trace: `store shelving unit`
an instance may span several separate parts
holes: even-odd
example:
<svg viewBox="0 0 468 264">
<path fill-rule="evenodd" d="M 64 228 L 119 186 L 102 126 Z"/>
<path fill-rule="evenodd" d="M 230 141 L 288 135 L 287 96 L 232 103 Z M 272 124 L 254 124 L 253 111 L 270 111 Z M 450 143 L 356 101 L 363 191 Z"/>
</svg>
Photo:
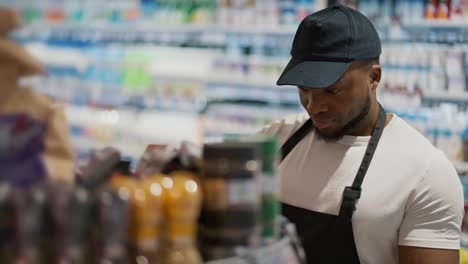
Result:
<svg viewBox="0 0 468 264">
<path fill-rule="evenodd" d="M 468 23 L 463 21 L 455 21 L 425 20 L 409 24 L 402 24 L 401 27 L 410 37 L 413 40 L 426 41 L 441 43 L 453 44 L 458 43 L 466 43 L 468 40 Z"/>
<path fill-rule="evenodd" d="M 402 27 L 406 29 L 420 29 L 424 30 L 433 29 L 445 29 L 443 30 L 449 29 L 468 30 L 468 22 L 461 20 L 462 21 L 457 21 L 445 20 L 447 21 L 439 20 L 423 20 L 408 24 L 402 24 Z"/>
<path fill-rule="evenodd" d="M 93 30 L 97 31 L 118 32 L 132 32 L 137 34 L 142 33 L 148 34 L 155 33 L 161 34 L 165 33 L 172 34 L 181 33 L 188 34 L 211 33 L 236 34 L 255 35 L 266 35 L 289 36 L 294 35 L 297 28 L 296 26 L 284 26 L 284 25 L 272 27 L 241 25 L 229 25 L 189 24 L 173 25 L 169 24 L 165 25 L 158 25 L 154 23 L 133 22 L 125 23 L 109 23 L 100 22 L 91 24 L 79 23 L 38 23 L 32 24 L 27 27 L 19 31 L 24 33 L 38 30 L 39 29 L 51 32 L 82 31 L 88 31 Z"/>
<path fill-rule="evenodd" d="M 468 92 L 452 93 L 450 93 L 446 91 L 442 92 L 425 92 L 423 95 L 423 100 L 430 101 L 441 101 L 446 102 L 461 103 L 468 104 Z"/>
<path fill-rule="evenodd" d="M 291 91 L 291 89 L 297 89 L 292 86 L 277 86 L 275 79 L 268 80 L 257 78 L 251 78 L 247 77 L 241 78 L 232 78 L 216 76 L 189 76 L 162 74 L 155 74 L 154 77 L 158 79 L 171 81 L 171 80 L 175 81 L 198 82 L 208 84 L 220 84 L 233 86 L 266 89 L 270 89 L 284 91 Z"/>
</svg>

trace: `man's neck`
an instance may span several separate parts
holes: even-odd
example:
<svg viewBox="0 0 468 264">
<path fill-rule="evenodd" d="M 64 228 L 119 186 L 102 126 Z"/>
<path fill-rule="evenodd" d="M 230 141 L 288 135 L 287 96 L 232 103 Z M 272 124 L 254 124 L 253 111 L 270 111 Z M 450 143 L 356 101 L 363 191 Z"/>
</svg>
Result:
<svg viewBox="0 0 468 264">
<path fill-rule="evenodd" d="M 371 136 L 376 124 L 379 114 L 379 109 L 380 111 L 379 105 L 377 101 L 371 102 L 371 106 L 368 114 L 358 127 L 357 127 L 348 135 L 355 136 Z"/>
</svg>

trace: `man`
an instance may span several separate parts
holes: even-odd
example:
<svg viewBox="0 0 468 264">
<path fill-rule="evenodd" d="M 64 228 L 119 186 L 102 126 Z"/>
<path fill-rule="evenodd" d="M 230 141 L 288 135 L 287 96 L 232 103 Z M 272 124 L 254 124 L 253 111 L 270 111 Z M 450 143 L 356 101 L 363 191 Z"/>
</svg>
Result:
<svg viewBox="0 0 468 264">
<path fill-rule="evenodd" d="M 462 188 L 457 173 L 446 157 L 421 135 L 396 115 L 386 114 L 376 99 L 376 92 L 382 72 L 378 59 L 381 53 L 381 44 L 378 34 L 369 20 L 359 12 L 342 5 L 335 5 L 308 16 L 301 22 L 293 43 L 291 60 L 278 80 L 277 85 L 292 85 L 298 87 L 300 100 L 307 113 L 278 121 L 264 128 L 261 132 L 278 136 L 282 145 L 283 159 L 279 167 L 281 188 L 280 194 L 283 205 L 283 214 L 295 223 L 305 249 L 309 264 L 325 263 L 414 264 L 457 264 L 459 259 L 460 229 L 463 212 Z"/>
</svg>

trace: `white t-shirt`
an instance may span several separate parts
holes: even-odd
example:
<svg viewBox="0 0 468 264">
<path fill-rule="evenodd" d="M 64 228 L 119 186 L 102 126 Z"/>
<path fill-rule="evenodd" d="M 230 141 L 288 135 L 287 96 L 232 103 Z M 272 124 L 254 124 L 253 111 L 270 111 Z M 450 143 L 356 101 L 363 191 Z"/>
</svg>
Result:
<svg viewBox="0 0 468 264">
<path fill-rule="evenodd" d="M 447 158 L 417 131 L 400 118 L 394 115 L 384 131 L 362 185 L 362 193 L 352 220 L 356 246 L 362 264 L 398 264 L 398 245 L 432 248 L 451 249 L 460 249 L 460 228 L 464 212 L 462 186 L 455 169 Z M 370 136 L 364 137 L 347 136 L 335 143 L 327 143 L 318 139 L 312 131 L 294 148 L 280 165 L 278 169 L 280 180 L 280 195 L 281 201 L 297 207 L 329 214 L 338 215 L 344 188 L 351 185 L 364 155 Z M 260 133 L 276 135 L 282 145 L 308 118 L 307 114 L 299 114 L 273 123 L 263 129 Z"/>
</svg>

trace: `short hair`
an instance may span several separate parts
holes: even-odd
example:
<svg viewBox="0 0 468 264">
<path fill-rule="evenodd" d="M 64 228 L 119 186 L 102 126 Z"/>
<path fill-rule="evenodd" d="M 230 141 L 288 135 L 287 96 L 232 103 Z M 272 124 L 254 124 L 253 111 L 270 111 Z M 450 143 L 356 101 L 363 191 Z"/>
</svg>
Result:
<svg viewBox="0 0 468 264">
<path fill-rule="evenodd" d="M 376 57 L 374 58 L 366 59 L 361 61 L 362 63 L 367 65 L 374 64 L 380 64 L 380 57 Z"/>
<path fill-rule="evenodd" d="M 369 67 L 376 64 L 380 64 L 380 57 L 377 57 L 368 59 L 361 60 L 357 60 L 352 63 L 355 64 L 356 67 Z"/>
</svg>

